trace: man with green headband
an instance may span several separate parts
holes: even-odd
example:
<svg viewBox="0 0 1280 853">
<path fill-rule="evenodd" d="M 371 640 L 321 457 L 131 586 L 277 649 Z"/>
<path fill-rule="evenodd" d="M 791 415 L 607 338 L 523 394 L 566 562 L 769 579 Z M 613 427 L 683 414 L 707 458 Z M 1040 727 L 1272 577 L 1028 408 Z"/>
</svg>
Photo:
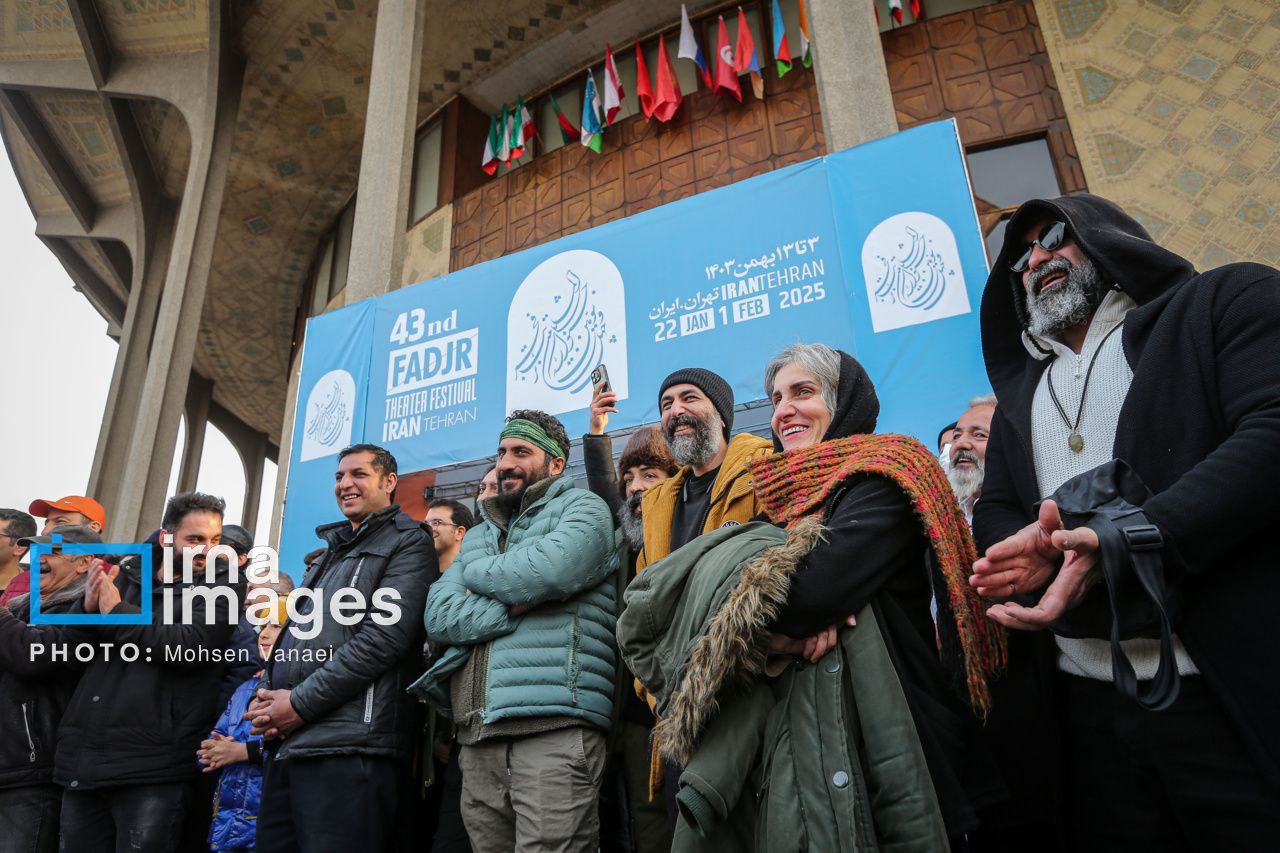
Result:
<svg viewBox="0 0 1280 853">
<path fill-rule="evenodd" d="M 616 585 L 621 565 L 619 545 L 606 502 L 563 477 L 570 444 L 562 423 L 544 412 L 513 411 L 500 435 L 497 456 L 498 494 L 482 501 L 486 522 L 469 532 L 453 565 L 430 589 L 424 619 L 430 640 L 450 647 L 414 688 L 456 723 L 463 779 L 462 816 L 473 848 L 477 852 L 533 849 L 596 851 L 599 832 L 597 797 L 606 756 L 605 737 L 613 712 L 616 661 L 613 638 L 619 605 Z"/>
</svg>

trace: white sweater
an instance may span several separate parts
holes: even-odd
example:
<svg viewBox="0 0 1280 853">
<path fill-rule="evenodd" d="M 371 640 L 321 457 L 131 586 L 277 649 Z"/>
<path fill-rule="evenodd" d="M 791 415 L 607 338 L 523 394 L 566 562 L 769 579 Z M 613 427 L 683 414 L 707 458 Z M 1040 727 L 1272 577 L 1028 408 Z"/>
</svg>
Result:
<svg viewBox="0 0 1280 853">
<path fill-rule="evenodd" d="M 1124 356 L 1121 330 L 1107 337 L 1136 303 L 1122 292 L 1110 290 L 1095 313 L 1079 355 L 1058 341 L 1024 334 L 1023 343 L 1035 359 L 1050 358 L 1043 350 L 1051 350 L 1055 358 L 1042 376 L 1034 396 L 1031 415 L 1033 457 L 1041 498 L 1049 496 L 1068 480 L 1112 460 L 1120 411 L 1132 380 L 1132 372 Z M 1113 681 L 1110 642 L 1102 639 L 1073 639 L 1058 637 L 1059 668 L 1071 675 Z M 1159 660 L 1159 640 L 1135 639 L 1121 642 L 1139 680 L 1153 679 Z M 1055 406 L 1048 389 L 1048 379 L 1051 372 L 1055 392 L 1068 417 L 1074 420 L 1084 388 L 1086 375 L 1096 352 L 1098 357 L 1089 382 L 1078 431 L 1085 443 L 1081 452 L 1073 452 L 1068 445 L 1070 430 Z M 1198 674 L 1198 670 L 1176 635 L 1173 644 L 1179 674 Z"/>
</svg>

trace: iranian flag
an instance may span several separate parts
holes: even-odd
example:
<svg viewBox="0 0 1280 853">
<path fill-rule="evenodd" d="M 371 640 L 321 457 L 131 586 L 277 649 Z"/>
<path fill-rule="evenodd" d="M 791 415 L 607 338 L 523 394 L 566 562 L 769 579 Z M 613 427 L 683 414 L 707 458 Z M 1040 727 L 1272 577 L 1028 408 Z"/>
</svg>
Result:
<svg viewBox="0 0 1280 853">
<path fill-rule="evenodd" d="M 504 102 L 499 130 L 499 145 L 496 158 L 509 166 L 511 158 L 511 149 L 510 144 L 511 140 L 509 111 L 507 106 Z"/>
<path fill-rule="evenodd" d="M 744 11 L 739 6 L 739 14 L 734 67 L 735 75 L 748 71 L 754 95 L 758 99 L 764 99 L 763 79 L 755 48 L 753 37 Z"/>
<path fill-rule="evenodd" d="M 638 39 L 635 44 L 637 75 L 637 81 L 636 88 L 638 100 L 646 121 L 653 117 L 655 102 L 652 80 L 648 70 L 644 55 Z"/>
<path fill-rule="evenodd" d="M 806 68 L 812 68 L 812 52 L 809 32 L 809 28 L 804 0 L 798 0 L 799 21 L 800 33 L 800 48 L 802 65 Z"/>
<path fill-rule="evenodd" d="M 718 41 L 717 50 L 715 84 L 712 92 L 728 91 L 741 103 L 742 95 L 734 60 L 733 51 L 728 39 L 727 28 L 722 15 L 720 16 L 718 26 Z"/>
<path fill-rule="evenodd" d="M 660 36 L 658 53 L 658 67 L 656 77 L 657 92 L 653 107 L 653 117 L 664 123 L 670 120 L 677 111 L 682 101 L 681 89 L 665 45 L 665 36 Z"/>
<path fill-rule="evenodd" d="M 578 128 L 575 127 L 562 110 L 555 99 L 554 95 L 549 95 L 550 101 L 557 120 L 564 144 L 568 144 L 579 137 L 580 133 Z"/>
<path fill-rule="evenodd" d="M 491 114 L 489 130 L 482 159 L 482 168 L 485 173 L 491 176 L 495 174 L 499 163 L 497 152 L 499 145 L 499 138 L 496 117 Z"/>
<path fill-rule="evenodd" d="M 518 96 L 517 103 L 511 112 L 510 123 L 510 154 L 512 160 L 517 160 L 523 156 L 525 148 L 524 123 L 521 115 L 524 109 L 522 96 Z"/>
<path fill-rule="evenodd" d="M 888 0 L 888 5 L 892 16 L 897 24 L 901 24 L 903 20 L 903 10 L 901 0 Z"/>
<path fill-rule="evenodd" d="M 778 0 L 772 0 L 772 26 L 774 43 L 773 50 L 779 79 L 792 69 L 792 59 L 786 33 L 785 27 Z"/>
<path fill-rule="evenodd" d="M 606 51 L 604 68 L 605 76 L 604 107 L 605 125 L 611 125 L 621 107 L 621 101 L 625 94 L 616 67 L 611 47 L 606 44 Z"/>
<path fill-rule="evenodd" d="M 518 107 L 519 119 L 521 123 L 521 131 L 523 140 L 526 146 L 537 136 L 537 129 L 536 124 L 521 96 L 518 101 Z"/>
<path fill-rule="evenodd" d="M 582 113 L 581 140 L 582 145 L 589 148 L 596 153 L 600 153 L 602 149 L 602 137 L 604 129 L 602 122 L 603 115 L 599 96 L 592 71 L 588 69 L 586 83 L 584 89 L 584 100 Z"/>
</svg>

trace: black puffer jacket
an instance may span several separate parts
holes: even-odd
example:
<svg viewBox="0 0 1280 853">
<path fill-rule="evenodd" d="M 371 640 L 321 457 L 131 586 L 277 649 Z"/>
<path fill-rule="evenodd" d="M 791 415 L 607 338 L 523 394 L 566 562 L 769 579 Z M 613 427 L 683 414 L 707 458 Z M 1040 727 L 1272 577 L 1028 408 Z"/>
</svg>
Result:
<svg viewBox="0 0 1280 853">
<path fill-rule="evenodd" d="M 406 758 L 410 753 L 421 706 L 405 692 L 423 669 L 423 613 L 428 588 L 440 574 L 432 537 L 425 527 L 392 505 L 371 515 L 353 534 L 349 521 L 317 527 L 317 535 L 327 543 L 327 551 L 308 568 L 300 588 L 325 591 L 314 607 L 323 615 L 323 624 L 314 638 L 302 639 L 291 629 L 282 634 L 273 652 L 266 687 L 291 689 L 291 704 L 306 724 L 278 745 L 278 758 L 357 754 Z M 332 594 L 345 587 L 360 591 L 367 606 L 354 626 L 340 624 L 331 613 Z M 371 617 L 389 608 L 375 605 L 374 595 L 382 589 L 381 598 L 399 608 L 399 616 L 384 625 Z M 295 626 L 310 634 L 315 623 Z M 327 660 L 316 660 L 317 653 L 327 654 Z"/>
<path fill-rule="evenodd" d="M 222 660 L 243 605 L 243 585 L 229 585 L 225 566 L 220 563 L 215 585 L 235 591 L 235 601 L 215 599 L 210 621 L 204 599 L 195 596 L 190 622 L 182 621 L 182 583 L 152 583 L 152 624 L 123 626 L 65 627 L 61 633 L 67 642 L 114 644 L 100 649 L 85 669 L 59 727 L 53 781 L 75 790 L 115 786 L 195 780 L 200 776 L 194 757 L 200 741 L 208 736 L 222 709 L 217 706 L 218 691 L 225 667 Z M 116 584 L 122 598 L 112 614 L 138 614 L 142 600 L 141 569 L 136 556 L 124 560 Z M 174 624 L 165 624 L 165 594 L 175 602 Z M 121 649 L 137 647 L 137 660 L 125 661 Z M 161 567 L 161 550 L 153 551 L 153 568 Z"/>
<path fill-rule="evenodd" d="M 34 657 L 31 650 L 35 644 L 48 644 L 60 636 L 54 626 L 32 626 L 16 616 L 6 607 L 0 606 L 0 789 L 50 784 L 52 780 L 57 728 L 81 675 L 81 668 L 73 663 L 54 663 L 51 654 L 38 648 Z M 44 613 L 64 612 L 66 608 L 41 608 Z"/>
</svg>

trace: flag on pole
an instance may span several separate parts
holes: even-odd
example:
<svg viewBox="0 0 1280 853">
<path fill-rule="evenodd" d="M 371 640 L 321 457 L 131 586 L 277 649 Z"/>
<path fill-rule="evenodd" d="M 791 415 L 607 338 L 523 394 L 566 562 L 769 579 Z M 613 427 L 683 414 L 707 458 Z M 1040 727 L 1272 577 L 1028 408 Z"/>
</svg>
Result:
<svg viewBox="0 0 1280 853">
<path fill-rule="evenodd" d="M 523 100 L 522 96 L 518 96 L 517 104 L 512 108 L 510 135 L 511 160 L 516 160 L 523 156 L 525 146 L 524 127 L 522 114 L 524 110 Z"/>
<path fill-rule="evenodd" d="M 743 99 L 734 60 L 733 51 L 729 43 L 726 24 L 720 15 L 718 26 L 717 64 L 716 69 L 714 92 L 725 90 L 733 94 L 740 103 Z"/>
<path fill-rule="evenodd" d="M 682 3 L 682 19 L 678 51 L 678 58 L 685 58 L 694 61 L 698 68 L 705 83 L 709 88 L 713 87 L 710 70 L 702 51 L 700 44 L 691 26 L 685 5 Z"/>
<path fill-rule="evenodd" d="M 764 99 L 763 79 L 752 34 L 744 11 L 739 6 L 739 13 L 736 46 L 734 52 L 735 58 L 734 67 L 735 75 L 748 71 L 754 95 L 758 99 Z"/>
<path fill-rule="evenodd" d="M 779 79 L 792 69 L 792 59 L 786 33 L 785 27 L 778 0 L 772 0 L 772 13 L 773 49 Z"/>
<path fill-rule="evenodd" d="M 915 21 L 917 22 L 921 21 L 925 18 L 923 7 L 922 0 L 910 0 L 910 7 Z"/>
<path fill-rule="evenodd" d="M 496 117 L 491 114 L 489 130 L 482 158 L 482 168 L 485 173 L 492 176 L 496 172 L 499 162 L 497 155 L 499 144 L 498 131 Z"/>
<path fill-rule="evenodd" d="M 653 117 L 655 103 L 652 80 L 648 70 L 645 58 L 638 39 L 635 44 L 637 75 L 637 81 L 636 88 L 638 100 L 642 111 L 647 121 Z"/>
<path fill-rule="evenodd" d="M 600 100 L 592 71 L 588 69 L 586 83 L 584 89 L 584 100 L 582 113 L 581 144 L 597 153 L 601 153 L 603 128 L 602 120 L 603 116 Z"/>
<path fill-rule="evenodd" d="M 804 0 L 798 0 L 800 36 L 800 48 L 802 65 L 806 68 L 812 68 L 812 54 L 807 17 Z"/>
<path fill-rule="evenodd" d="M 510 144 L 511 140 L 509 111 L 507 106 L 504 102 L 499 130 L 499 147 L 497 152 L 497 156 L 499 160 L 509 165 L 511 160 L 511 151 Z"/>
<path fill-rule="evenodd" d="M 675 115 L 682 101 L 681 89 L 665 45 L 665 36 L 660 36 L 658 53 L 657 92 L 653 107 L 653 115 L 659 122 L 667 122 Z"/>
<path fill-rule="evenodd" d="M 525 105 L 521 96 L 519 100 L 519 116 L 522 127 L 521 131 L 523 139 L 526 145 L 537 136 L 537 128 L 536 123 Z"/>
<path fill-rule="evenodd" d="M 562 138 L 563 143 L 567 144 L 579 138 L 580 132 L 567 117 L 557 103 L 553 94 L 549 98 L 558 123 Z"/>
<path fill-rule="evenodd" d="M 611 47 L 607 45 L 604 65 L 605 79 L 604 104 L 605 125 L 611 125 L 621 108 L 621 101 L 625 94 L 616 67 Z"/>
<path fill-rule="evenodd" d="M 888 5 L 892 16 L 898 25 L 902 24 L 903 19 L 903 12 L 901 0 L 888 0 Z"/>
</svg>

